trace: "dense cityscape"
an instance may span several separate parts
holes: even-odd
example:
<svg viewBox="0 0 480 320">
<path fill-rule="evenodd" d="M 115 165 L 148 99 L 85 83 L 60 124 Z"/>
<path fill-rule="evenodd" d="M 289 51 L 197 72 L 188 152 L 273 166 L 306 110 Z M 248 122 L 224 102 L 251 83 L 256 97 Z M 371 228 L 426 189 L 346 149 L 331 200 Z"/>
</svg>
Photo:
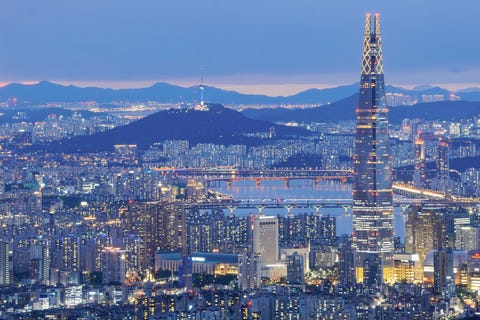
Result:
<svg viewBox="0 0 480 320">
<path fill-rule="evenodd" d="M 202 81 L 195 88 L 195 101 L 165 101 L 130 102 L 126 100 L 41 102 L 12 95 L 0 104 L 0 319 L 368 319 L 480 319 L 480 110 L 477 103 L 469 114 L 461 114 L 462 93 L 427 90 L 410 93 L 385 85 L 380 14 L 366 14 L 360 77 L 351 111 L 356 118 L 336 121 L 325 119 L 274 121 L 247 117 L 259 110 L 310 110 L 325 108 L 331 103 L 225 103 L 225 107 L 207 99 L 209 90 Z M 459 108 L 456 117 L 448 120 L 399 111 L 437 103 L 452 103 Z M 163 123 L 171 123 L 171 134 L 158 139 L 154 131 L 166 130 Z M 398 111 L 400 121 L 390 121 L 390 115 Z M 45 91 L 51 84 L 41 83 Z M 136 134 L 144 138 L 135 143 Z M 162 121 L 156 129 L 155 118 Z"/>
</svg>

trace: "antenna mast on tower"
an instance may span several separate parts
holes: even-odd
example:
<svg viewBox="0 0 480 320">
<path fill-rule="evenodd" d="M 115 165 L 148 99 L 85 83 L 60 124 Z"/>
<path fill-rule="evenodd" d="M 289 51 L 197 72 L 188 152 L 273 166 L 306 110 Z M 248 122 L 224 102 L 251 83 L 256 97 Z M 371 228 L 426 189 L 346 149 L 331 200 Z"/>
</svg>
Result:
<svg viewBox="0 0 480 320">
<path fill-rule="evenodd" d="M 200 105 L 203 106 L 204 106 L 204 90 L 205 88 L 203 82 L 204 84 L 203 71 L 203 65 L 201 65 L 200 68 L 201 75 L 200 88 Z"/>
</svg>

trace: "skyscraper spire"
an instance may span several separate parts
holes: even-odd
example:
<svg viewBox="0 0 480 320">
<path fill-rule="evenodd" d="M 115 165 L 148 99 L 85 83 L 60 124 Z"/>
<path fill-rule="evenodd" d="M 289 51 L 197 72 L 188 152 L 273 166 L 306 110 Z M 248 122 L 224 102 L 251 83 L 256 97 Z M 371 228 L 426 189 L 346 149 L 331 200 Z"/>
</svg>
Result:
<svg viewBox="0 0 480 320">
<path fill-rule="evenodd" d="M 369 74 L 371 70 L 370 67 L 370 60 L 371 56 L 370 56 L 369 52 L 371 33 L 371 21 L 370 14 L 366 14 L 365 32 L 363 45 L 362 64 L 362 74 Z"/>
<path fill-rule="evenodd" d="M 371 31 L 371 17 L 370 13 L 367 13 L 366 15 L 365 32 L 365 38 L 370 37 Z"/>
<path fill-rule="evenodd" d="M 393 204 L 391 168 L 391 155 L 389 142 L 388 119 L 388 111 L 386 103 L 379 15 L 375 14 L 373 32 L 371 26 L 371 16 L 367 13 L 363 47 L 359 102 L 356 112 L 357 122 L 355 140 L 354 167 L 353 202 L 353 244 L 357 252 L 357 267 L 359 277 L 358 281 L 364 281 L 369 285 L 379 284 L 383 281 L 382 272 L 389 263 L 394 250 L 393 243 Z"/>
<path fill-rule="evenodd" d="M 383 68 L 383 58 L 382 45 L 380 29 L 380 16 L 377 12 L 377 14 L 375 14 L 375 25 L 374 29 L 376 44 L 377 44 L 376 49 L 377 49 L 376 58 L 377 56 L 376 65 L 376 73 L 378 74 L 382 74 L 384 73 Z"/>
<path fill-rule="evenodd" d="M 375 15 L 375 19 L 374 24 L 375 22 L 374 31 L 374 32 L 376 36 L 380 36 L 380 16 L 377 12 Z"/>
<path fill-rule="evenodd" d="M 362 62 L 362 74 L 369 74 L 373 73 L 378 74 L 383 74 L 383 56 L 381 40 L 380 25 L 380 18 L 379 14 L 375 14 L 374 19 L 374 28 L 372 33 L 371 30 L 371 26 L 372 22 L 370 13 L 366 15 L 365 31 L 363 47 Z"/>
<path fill-rule="evenodd" d="M 201 94 L 200 101 L 201 99 L 200 104 L 202 106 L 204 106 L 205 102 L 204 101 L 204 92 L 205 88 L 204 85 L 203 68 L 203 64 L 200 68 L 201 76 L 200 87 L 200 96 Z"/>
</svg>

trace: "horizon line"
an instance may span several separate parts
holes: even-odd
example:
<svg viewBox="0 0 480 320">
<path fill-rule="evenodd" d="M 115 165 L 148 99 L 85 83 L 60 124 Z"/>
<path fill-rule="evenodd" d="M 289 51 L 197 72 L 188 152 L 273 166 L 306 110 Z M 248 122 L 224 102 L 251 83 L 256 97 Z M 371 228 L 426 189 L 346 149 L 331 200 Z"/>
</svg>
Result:
<svg viewBox="0 0 480 320">
<path fill-rule="evenodd" d="M 296 82 L 288 83 L 255 83 L 249 84 L 242 81 L 238 83 L 233 83 L 229 81 L 225 83 L 214 82 L 205 84 L 208 87 L 212 87 L 224 90 L 229 90 L 248 95 L 263 95 L 271 97 L 275 97 L 295 95 L 308 90 L 315 89 L 321 90 L 353 85 L 360 82 L 318 83 L 300 83 Z M 188 80 L 135 80 L 131 81 L 121 80 L 39 80 L 0 82 L 0 89 L 12 84 L 31 85 L 35 85 L 43 82 L 47 82 L 64 86 L 75 86 L 80 88 L 97 87 L 95 88 L 116 90 L 127 89 L 142 89 L 151 87 L 158 83 L 162 83 L 187 88 L 200 86 L 199 82 Z M 397 83 L 388 83 L 387 85 L 393 86 L 408 90 L 412 90 L 417 87 L 426 86 L 437 87 L 448 91 L 452 93 L 463 90 L 476 88 L 480 89 L 480 83 L 470 83 L 417 83 L 413 84 Z"/>
</svg>

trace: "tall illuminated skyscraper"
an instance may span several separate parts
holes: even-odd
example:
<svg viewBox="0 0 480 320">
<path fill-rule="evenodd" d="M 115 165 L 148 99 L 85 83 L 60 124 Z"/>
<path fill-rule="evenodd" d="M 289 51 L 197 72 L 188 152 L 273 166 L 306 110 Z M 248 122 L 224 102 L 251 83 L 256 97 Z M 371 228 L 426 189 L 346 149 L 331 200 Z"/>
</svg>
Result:
<svg viewBox="0 0 480 320">
<path fill-rule="evenodd" d="M 353 210 L 353 244 L 357 253 L 356 261 L 357 273 L 357 280 L 361 281 L 367 273 L 371 275 L 371 270 L 363 270 L 367 268 L 381 270 L 388 266 L 394 251 L 393 230 L 393 200 L 391 163 L 392 163 L 389 141 L 388 118 L 388 109 L 386 105 L 386 100 L 379 14 L 374 15 L 373 31 L 371 17 L 368 13 L 366 19 L 362 61 L 362 70 L 360 84 L 359 104 L 356 110 L 357 123 L 356 127 L 354 161 Z M 382 280 L 382 272 L 376 272 L 380 275 L 375 281 L 379 284 Z M 371 261 L 379 261 L 383 266 L 373 265 Z M 370 277 L 365 277 L 365 281 Z"/>
</svg>

